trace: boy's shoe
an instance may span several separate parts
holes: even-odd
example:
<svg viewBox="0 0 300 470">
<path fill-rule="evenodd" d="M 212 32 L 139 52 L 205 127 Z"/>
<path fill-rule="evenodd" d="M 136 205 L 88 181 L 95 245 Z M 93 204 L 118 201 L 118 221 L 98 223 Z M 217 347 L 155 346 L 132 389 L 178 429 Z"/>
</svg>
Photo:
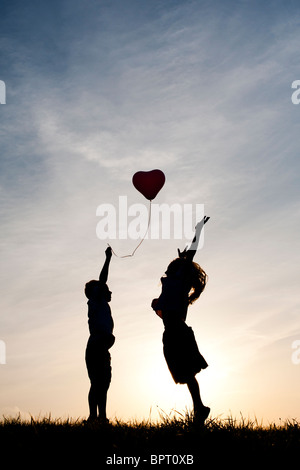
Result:
<svg viewBox="0 0 300 470">
<path fill-rule="evenodd" d="M 210 412 L 210 407 L 203 406 L 199 411 L 195 412 L 194 417 L 194 422 L 204 425 L 204 423 L 208 416 Z"/>
<path fill-rule="evenodd" d="M 109 424 L 109 419 L 107 418 L 102 417 L 98 417 L 97 419 L 97 423 L 101 425 L 104 425 Z"/>
</svg>

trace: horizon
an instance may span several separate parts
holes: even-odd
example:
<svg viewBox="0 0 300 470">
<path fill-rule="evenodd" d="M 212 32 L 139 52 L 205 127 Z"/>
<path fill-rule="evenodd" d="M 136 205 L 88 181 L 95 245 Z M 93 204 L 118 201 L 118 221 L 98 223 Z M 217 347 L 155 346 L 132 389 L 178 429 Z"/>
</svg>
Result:
<svg viewBox="0 0 300 470">
<path fill-rule="evenodd" d="M 299 261 L 299 135 L 300 109 L 294 84 L 300 79 L 298 56 L 300 8 L 295 1 L 245 2 L 170 1 L 122 0 L 84 3 L 79 0 L 15 2 L 3 1 L 1 20 L 2 54 L 0 58 L 0 82 L 3 86 L 0 102 L 1 136 L 0 177 L 1 257 L 0 380 L 1 384 L 0 415 L 87 416 L 89 382 L 84 359 L 88 335 L 87 300 L 84 294 L 85 283 L 99 276 L 108 242 L 119 255 L 131 254 L 139 239 L 99 239 L 97 208 L 106 204 L 118 209 L 121 196 L 126 196 L 128 207 L 138 204 L 148 207 L 148 201 L 133 187 L 132 176 L 138 171 L 162 170 L 167 181 L 152 203 L 182 208 L 189 203 L 194 217 L 198 203 L 209 218 L 202 247 L 194 258 L 208 274 L 208 284 L 198 300 L 189 309 L 187 324 L 192 327 L 200 350 L 210 366 L 197 375 L 204 404 L 211 407 L 211 416 L 246 416 L 269 422 L 300 418 L 299 391 L 300 386 Z M 160 279 L 172 259 L 190 242 L 183 231 L 181 239 L 146 238 L 131 259 L 112 258 L 108 282 L 112 295 L 111 304 L 116 342 L 110 351 L 112 358 L 112 380 L 108 395 L 107 413 L 110 420 L 147 419 L 148 415 L 159 416 L 158 410 L 184 412 L 193 406 L 186 386 L 174 384 L 164 359 L 162 348 L 163 323 L 151 308 L 151 301 L 160 294 Z"/>
</svg>

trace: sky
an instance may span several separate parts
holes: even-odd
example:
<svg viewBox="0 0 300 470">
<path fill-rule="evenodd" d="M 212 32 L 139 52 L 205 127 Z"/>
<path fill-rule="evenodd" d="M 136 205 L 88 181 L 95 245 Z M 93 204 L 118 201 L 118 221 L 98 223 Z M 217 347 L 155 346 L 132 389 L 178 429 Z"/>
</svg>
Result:
<svg viewBox="0 0 300 470">
<path fill-rule="evenodd" d="M 99 276 L 108 241 L 119 256 L 133 252 L 137 239 L 102 240 L 96 234 L 98 206 L 110 203 L 118 212 L 119 196 L 127 196 L 128 205 L 149 203 L 132 185 L 133 173 L 159 168 L 165 173 L 166 183 L 152 203 L 189 205 L 203 204 L 210 221 L 205 226 L 204 244 L 194 258 L 208 274 L 208 284 L 198 301 L 189 308 L 187 323 L 192 326 L 200 350 L 210 366 L 197 375 L 204 404 L 211 407 L 211 418 L 244 417 L 266 423 L 300 418 L 300 324 L 299 320 L 300 228 L 299 182 L 300 106 L 292 102 L 292 82 L 299 79 L 300 10 L 298 1 L 110 0 L 1 1 L 0 11 L 0 78 L 6 85 L 6 104 L 0 104 L 1 139 L 0 170 L 1 269 L 0 324 L 1 355 L 0 376 L 0 416 L 42 416 L 87 418 L 89 382 L 83 354 L 89 337 L 84 283 Z M 193 409 L 187 386 L 174 384 L 162 354 L 163 323 L 151 308 L 151 300 L 160 294 L 160 279 L 169 263 L 190 240 L 168 239 L 145 239 L 132 258 L 112 257 L 109 275 L 116 342 L 112 349 L 112 380 L 108 395 L 107 411 L 109 419 L 130 420 L 159 419 L 161 415 L 179 416 Z"/>
</svg>

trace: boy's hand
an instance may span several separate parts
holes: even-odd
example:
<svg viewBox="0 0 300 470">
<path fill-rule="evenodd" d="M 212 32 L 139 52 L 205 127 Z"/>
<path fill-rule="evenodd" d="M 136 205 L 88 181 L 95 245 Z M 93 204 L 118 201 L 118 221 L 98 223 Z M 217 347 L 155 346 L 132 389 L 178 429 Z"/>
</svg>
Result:
<svg viewBox="0 0 300 470">
<path fill-rule="evenodd" d="M 106 251 L 105 249 L 106 258 L 110 260 L 112 256 L 112 250 L 110 246 L 108 247 L 107 247 Z"/>
</svg>

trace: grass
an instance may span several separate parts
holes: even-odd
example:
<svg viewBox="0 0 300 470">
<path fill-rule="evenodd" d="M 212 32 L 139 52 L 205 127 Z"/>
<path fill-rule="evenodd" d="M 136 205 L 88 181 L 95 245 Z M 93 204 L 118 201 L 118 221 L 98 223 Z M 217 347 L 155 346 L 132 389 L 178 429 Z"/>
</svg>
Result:
<svg viewBox="0 0 300 470">
<path fill-rule="evenodd" d="M 117 420 L 109 424 L 87 423 L 80 419 L 54 419 L 50 416 L 26 421 L 20 418 L 4 418 L 0 422 L 0 437 L 1 459 L 8 458 L 10 463 L 29 463 L 31 468 L 45 466 L 59 468 L 68 468 L 75 464 L 87 466 L 97 463 L 96 468 L 102 468 L 108 464 L 108 457 L 140 457 L 138 468 L 159 467 L 164 466 L 158 463 L 150 465 L 151 455 L 190 456 L 195 467 L 200 468 L 204 462 L 223 463 L 238 468 L 253 465 L 257 468 L 263 468 L 263 463 L 269 468 L 276 464 L 277 469 L 280 461 L 284 464 L 283 469 L 290 463 L 297 469 L 300 458 L 300 424 L 295 420 L 283 422 L 279 425 L 271 424 L 266 427 L 256 421 L 246 420 L 242 417 L 238 420 L 231 417 L 224 419 L 216 418 L 208 419 L 204 427 L 198 426 L 188 413 L 184 416 L 177 413 L 170 416 L 162 412 L 159 421 L 154 423 L 150 420 L 141 422 L 124 422 Z M 181 467 L 187 465 L 187 458 L 173 460 L 170 456 L 168 467 L 175 465 Z M 134 467 L 133 463 L 128 461 L 128 467 Z M 123 461 L 121 467 L 125 467 Z"/>
</svg>

